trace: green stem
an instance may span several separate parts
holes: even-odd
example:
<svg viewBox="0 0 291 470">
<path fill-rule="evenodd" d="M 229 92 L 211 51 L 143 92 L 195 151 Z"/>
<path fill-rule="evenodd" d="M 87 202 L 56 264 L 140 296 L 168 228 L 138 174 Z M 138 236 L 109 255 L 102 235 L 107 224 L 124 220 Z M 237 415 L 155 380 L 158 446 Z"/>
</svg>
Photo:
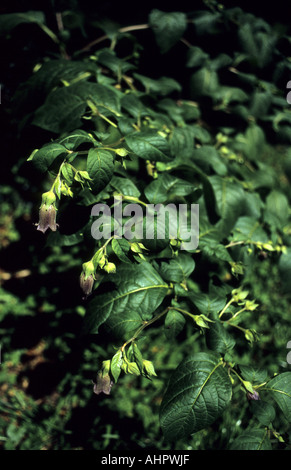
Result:
<svg viewBox="0 0 291 470">
<path fill-rule="evenodd" d="M 225 312 L 230 305 L 234 302 L 234 301 L 233 297 L 225 306 L 222 310 L 219 315 L 219 318 L 221 318 L 221 317 Z"/>
<path fill-rule="evenodd" d="M 144 206 L 147 207 L 147 204 L 144 202 L 135 197 L 131 196 L 126 196 L 122 194 L 121 195 L 123 200 L 127 201 L 131 201 Z"/>
<path fill-rule="evenodd" d="M 174 310 L 178 311 L 183 314 L 190 316 L 193 320 L 194 319 L 194 315 L 189 312 L 178 307 L 168 307 L 169 310 Z"/>
<path fill-rule="evenodd" d="M 242 383 L 244 386 L 244 381 L 236 371 L 231 367 L 229 367 L 229 370 L 235 374 L 236 376 Z"/>
<path fill-rule="evenodd" d="M 231 320 L 226 321 L 222 321 L 227 324 L 228 324 L 228 325 L 238 329 L 243 332 L 245 333 L 248 330 L 238 325 L 236 325 L 232 323 L 231 322 L 232 318 Z"/>
<path fill-rule="evenodd" d="M 138 328 L 131 338 L 124 343 L 121 348 L 120 348 L 123 353 L 125 348 L 128 344 L 129 344 L 136 340 L 136 339 L 141 332 L 146 328 L 159 319 L 163 316 L 169 311 L 170 307 L 168 307 L 160 313 L 158 314 L 150 320 L 148 321 L 144 321 L 142 325 Z"/>
<path fill-rule="evenodd" d="M 237 312 L 235 313 L 231 319 L 232 320 L 236 317 L 241 313 L 246 310 L 246 307 L 243 308 Z"/>
<path fill-rule="evenodd" d="M 102 114 L 103 113 L 98 112 L 98 116 L 107 122 L 114 127 L 116 128 L 119 127 L 108 118 Z"/>
<path fill-rule="evenodd" d="M 63 165 L 64 165 L 65 162 L 66 164 L 66 160 L 64 160 L 60 166 L 58 172 L 58 173 L 51 187 L 51 191 L 53 191 L 56 195 L 56 192 L 55 187 L 58 181 L 59 180 Z"/>
<path fill-rule="evenodd" d="M 247 243 L 247 240 L 242 240 L 244 241 L 231 242 L 227 245 L 225 245 L 225 248 L 229 248 L 235 246 L 236 246 Z"/>
<path fill-rule="evenodd" d="M 111 236 L 104 244 L 101 248 L 99 248 L 92 258 L 91 261 L 92 261 L 94 265 L 96 261 L 96 257 L 98 259 L 100 255 L 100 252 L 102 249 L 103 253 L 104 254 L 105 254 L 107 245 L 110 243 L 110 242 L 114 237 L 115 236 Z"/>
</svg>

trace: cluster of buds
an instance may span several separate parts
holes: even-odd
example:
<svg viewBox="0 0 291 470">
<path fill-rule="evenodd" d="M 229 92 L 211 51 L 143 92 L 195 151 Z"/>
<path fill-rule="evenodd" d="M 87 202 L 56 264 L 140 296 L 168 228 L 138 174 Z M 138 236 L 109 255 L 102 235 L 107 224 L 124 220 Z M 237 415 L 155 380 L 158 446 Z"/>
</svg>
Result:
<svg viewBox="0 0 291 470">
<path fill-rule="evenodd" d="M 92 292 L 93 286 L 96 279 L 95 273 L 98 268 L 103 270 L 109 274 L 114 274 L 116 271 L 116 266 L 113 262 L 108 262 L 107 256 L 104 255 L 102 247 L 96 253 L 90 261 L 83 263 L 82 268 L 82 272 L 80 276 L 80 286 L 85 295 L 86 299 Z"/>
<path fill-rule="evenodd" d="M 52 191 L 48 191 L 42 195 L 42 203 L 39 212 L 39 222 L 37 226 L 37 230 L 42 231 L 44 234 L 49 227 L 53 231 L 57 231 L 56 216 L 56 208 L 55 204 L 56 200 L 56 194 Z"/>
</svg>

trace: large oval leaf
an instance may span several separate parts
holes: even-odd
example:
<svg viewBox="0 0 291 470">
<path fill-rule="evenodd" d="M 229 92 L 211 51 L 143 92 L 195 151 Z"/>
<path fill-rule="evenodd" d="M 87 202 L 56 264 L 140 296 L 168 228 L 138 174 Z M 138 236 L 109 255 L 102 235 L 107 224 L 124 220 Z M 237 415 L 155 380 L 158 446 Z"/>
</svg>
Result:
<svg viewBox="0 0 291 470">
<path fill-rule="evenodd" d="M 155 9 L 150 12 L 149 18 L 149 23 L 155 35 L 156 40 L 159 47 L 162 53 L 166 52 L 173 47 L 183 34 L 185 30 L 187 25 L 186 20 L 186 14 L 179 12 L 165 12 Z"/>
<path fill-rule="evenodd" d="M 114 171 L 114 158 L 111 152 L 95 147 L 90 149 L 88 153 L 87 164 L 87 169 L 88 173 L 92 180 L 91 187 L 94 193 L 97 193 L 104 189 L 110 181 Z"/>
<path fill-rule="evenodd" d="M 285 418 L 289 421 L 291 421 L 291 372 L 285 372 L 276 376 L 267 383 L 261 390 L 267 390 L 272 397 L 280 408 L 284 414 Z"/>
<path fill-rule="evenodd" d="M 34 165 L 39 171 L 43 173 L 48 170 L 48 169 L 53 163 L 55 159 L 61 155 L 67 155 L 67 149 L 62 145 L 58 143 L 53 142 L 43 146 L 42 148 L 32 153 L 28 160 L 28 162 L 32 160 Z"/>
<path fill-rule="evenodd" d="M 169 384 L 161 405 L 160 418 L 161 425 L 164 435 L 167 440 L 171 440 L 183 438 L 204 428 L 212 424 L 221 414 L 231 398 L 232 389 L 230 379 L 221 359 L 211 353 L 197 353 L 181 363 L 171 377 Z"/>
<path fill-rule="evenodd" d="M 98 329 L 102 324 L 106 322 L 106 327 L 110 329 L 111 333 L 120 338 L 128 335 L 142 325 L 143 321 L 147 321 L 151 319 L 154 312 L 159 306 L 163 300 L 168 290 L 168 286 L 162 279 L 154 268 L 148 262 L 143 262 L 139 265 L 121 264 L 116 273 L 106 278 L 115 283 L 116 289 L 103 294 L 93 296 L 89 303 L 85 319 L 86 331 L 92 334 L 98 333 Z"/>
<path fill-rule="evenodd" d="M 160 135 L 156 131 L 150 130 L 145 131 L 135 132 L 125 137 L 125 140 L 129 148 L 138 156 L 144 159 L 154 161 L 168 161 L 172 159 L 169 155 L 170 151 L 168 141 L 164 137 Z"/>
<path fill-rule="evenodd" d="M 256 428 L 255 429 L 247 430 L 240 435 L 231 445 L 230 450 L 272 450 L 272 448 L 268 434 L 268 430 L 264 429 Z"/>
</svg>

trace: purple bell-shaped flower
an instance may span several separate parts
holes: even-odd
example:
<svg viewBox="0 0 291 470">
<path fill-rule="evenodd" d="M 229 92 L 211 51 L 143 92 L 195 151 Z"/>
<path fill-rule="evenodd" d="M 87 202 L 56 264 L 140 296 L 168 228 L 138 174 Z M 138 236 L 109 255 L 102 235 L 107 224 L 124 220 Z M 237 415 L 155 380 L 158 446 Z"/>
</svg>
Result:
<svg viewBox="0 0 291 470">
<path fill-rule="evenodd" d="M 49 191 L 42 195 L 42 203 L 39 212 L 39 221 L 37 226 L 37 230 L 42 231 L 44 234 L 49 227 L 53 231 L 57 231 L 56 216 L 56 209 L 55 205 L 56 197 L 53 191 Z"/>
</svg>

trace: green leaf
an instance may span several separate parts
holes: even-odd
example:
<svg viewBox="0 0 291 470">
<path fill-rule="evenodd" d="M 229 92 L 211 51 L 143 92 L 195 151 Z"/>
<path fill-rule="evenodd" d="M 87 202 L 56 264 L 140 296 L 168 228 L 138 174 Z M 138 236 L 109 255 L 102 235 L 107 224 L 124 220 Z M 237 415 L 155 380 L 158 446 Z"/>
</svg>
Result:
<svg viewBox="0 0 291 470">
<path fill-rule="evenodd" d="M 207 345 L 210 349 L 219 353 L 224 354 L 228 353 L 232 349 L 233 349 L 236 343 L 235 339 L 231 336 L 225 327 L 221 323 L 217 322 L 213 324 L 207 333 L 206 339 L 207 341 Z"/>
<path fill-rule="evenodd" d="M 127 240 L 123 239 L 114 238 L 111 243 L 112 248 L 117 257 L 119 258 L 121 262 L 127 263 L 131 263 L 131 262 L 127 255 L 130 249 L 130 244 Z"/>
<path fill-rule="evenodd" d="M 279 227 L 284 226 L 287 222 L 289 218 L 289 203 L 287 197 L 281 192 L 277 190 L 273 190 L 266 198 L 266 209 L 278 219 Z"/>
<path fill-rule="evenodd" d="M 273 59 L 273 51 L 275 39 L 269 24 L 262 20 L 257 19 L 254 21 L 245 21 L 240 27 L 238 31 L 238 35 L 242 48 L 248 55 L 250 62 L 255 64 L 259 69 L 264 67 Z"/>
<path fill-rule="evenodd" d="M 117 57 L 115 51 L 112 50 L 108 48 L 105 48 L 98 52 L 97 56 L 98 60 L 98 64 L 99 63 L 103 65 L 112 71 L 116 75 L 119 77 L 120 75 L 125 73 L 129 70 L 133 69 L 136 67 L 134 65 L 124 60 Z"/>
<path fill-rule="evenodd" d="M 261 400 L 251 400 L 250 405 L 251 411 L 256 418 L 259 422 L 261 424 L 264 426 L 268 426 L 269 427 L 270 425 L 274 420 L 276 416 L 276 412 L 274 407 L 269 403 Z"/>
<path fill-rule="evenodd" d="M 178 282 L 180 283 L 186 280 L 191 274 L 194 270 L 195 266 L 195 262 L 191 256 L 187 254 L 179 254 L 177 257 L 167 262 L 165 261 L 161 262 L 160 269 L 159 267 L 159 272 L 163 279 L 167 281 Z"/>
<path fill-rule="evenodd" d="M 269 238 L 267 234 L 262 227 L 261 223 L 254 217 L 243 216 L 239 217 L 233 229 L 233 241 L 243 241 L 245 240 L 264 243 L 268 242 Z"/>
<path fill-rule="evenodd" d="M 174 157 L 178 157 L 179 155 L 183 155 L 184 157 L 191 158 L 194 150 L 194 145 L 195 137 L 194 126 L 185 126 L 181 128 L 176 126 L 172 131 L 169 140 L 170 147 L 171 153 Z"/>
<path fill-rule="evenodd" d="M 218 90 L 214 95 L 214 96 L 217 101 L 221 101 L 220 105 L 223 109 L 228 107 L 231 102 L 231 104 L 235 103 L 239 103 L 248 101 L 248 96 L 242 89 L 234 87 L 226 86 L 221 86 Z"/>
<path fill-rule="evenodd" d="M 269 381 L 266 386 L 263 387 L 262 390 L 267 390 L 272 397 L 276 402 L 279 407 L 283 413 L 286 420 L 290 422 L 291 418 L 291 372 L 285 372 L 278 375 Z"/>
<path fill-rule="evenodd" d="M 264 150 L 266 146 L 265 135 L 263 129 L 259 126 L 255 124 L 250 124 L 246 131 L 243 135 L 237 134 L 236 140 L 237 139 L 239 143 L 237 149 L 242 151 L 247 159 L 257 162 L 259 157 Z"/>
<path fill-rule="evenodd" d="M 198 309 L 203 314 L 207 316 L 211 313 L 216 314 L 220 312 L 225 305 L 226 301 L 224 296 L 222 297 L 214 293 L 205 294 L 207 293 L 200 293 L 192 292 L 189 294 L 189 298 Z"/>
<path fill-rule="evenodd" d="M 62 167 L 61 172 L 64 178 L 69 185 L 70 185 L 73 183 L 75 175 L 75 173 L 72 167 L 67 163 L 65 163 Z"/>
<path fill-rule="evenodd" d="M 133 179 L 121 177 L 114 175 L 111 180 L 110 182 L 110 186 L 111 186 L 121 194 L 128 196 L 139 198 L 140 194 L 141 194 L 139 190 L 132 180 Z"/>
<path fill-rule="evenodd" d="M 187 58 L 186 67 L 192 68 L 197 67 L 201 67 L 206 61 L 209 57 L 209 54 L 199 47 L 195 46 L 190 46 L 187 52 Z"/>
<path fill-rule="evenodd" d="M 215 258 L 219 260 L 227 261 L 231 263 L 233 262 L 233 261 L 226 247 L 223 245 L 209 239 L 205 239 L 200 245 L 201 249 L 206 256 Z"/>
<path fill-rule="evenodd" d="M 196 34 L 199 36 L 210 35 L 210 40 L 212 40 L 211 36 L 216 34 L 220 32 L 219 24 L 221 21 L 221 13 L 219 12 L 206 10 L 206 11 L 201 10 L 196 13 L 192 21 L 195 26 Z"/>
<path fill-rule="evenodd" d="M 90 300 L 85 318 L 85 327 L 86 331 L 93 334 L 98 332 L 99 327 L 105 322 L 108 329 L 119 338 L 125 336 L 142 325 L 143 321 L 147 321 L 151 319 L 153 314 L 163 300 L 168 290 L 168 286 L 162 279 L 154 268 L 148 262 L 143 262 L 138 265 L 120 265 L 116 273 L 105 278 L 115 284 L 115 289 L 111 289 L 110 292 L 102 294 L 95 293 Z"/>
<path fill-rule="evenodd" d="M 81 144 L 85 143 L 89 143 L 93 144 L 97 142 L 96 141 L 93 137 L 93 136 L 84 131 L 80 129 L 78 129 L 66 136 L 58 140 L 59 143 L 63 145 L 69 150 L 74 150 L 78 148 Z"/>
<path fill-rule="evenodd" d="M 110 151 L 101 149 L 96 147 L 90 149 L 88 153 L 87 162 L 87 171 L 92 180 L 91 184 L 90 184 L 93 192 L 97 193 L 104 189 L 111 179 L 114 171 L 114 157 Z"/>
<path fill-rule="evenodd" d="M 153 204 L 160 203 L 176 199 L 176 197 L 182 197 L 193 193 L 195 188 L 193 184 L 187 181 L 180 178 L 175 177 L 167 173 L 162 173 L 157 179 L 153 181 L 145 188 L 144 192 L 149 202 Z"/>
<path fill-rule="evenodd" d="M 219 176 L 226 176 L 227 172 L 227 168 L 225 164 L 215 148 L 209 145 L 206 145 L 194 150 L 192 154 L 193 160 L 208 174 L 210 173 L 209 168 L 210 166 Z"/>
<path fill-rule="evenodd" d="M 112 88 L 100 84 L 81 81 L 68 86 L 54 89 L 50 92 L 42 106 L 36 110 L 33 120 L 34 124 L 46 130 L 57 133 L 69 132 L 80 127 L 82 123 L 81 119 L 88 105 L 87 101 L 91 100 L 97 110 L 104 114 L 111 116 L 119 115 L 119 109 L 120 107 L 118 99 Z"/>
<path fill-rule="evenodd" d="M 149 24 L 153 31 L 155 35 L 156 40 L 161 52 L 164 53 L 171 49 L 177 42 L 182 36 L 185 30 L 187 25 L 186 20 L 186 16 L 184 13 L 176 12 L 166 13 L 156 9 L 151 11 L 149 18 Z"/>
<path fill-rule="evenodd" d="M 168 339 L 172 339 L 176 337 L 183 329 L 186 322 L 184 315 L 177 311 L 173 309 L 170 309 L 165 318 L 165 334 Z"/>
<path fill-rule="evenodd" d="M 216 227 L 221 231 L 221 236 L 227 236 L 239 217 L 245 214 L 245 193 L 240 183 L 233 182 L 215 175 L 209 178 L 215 193 L 218 211 L 221 218 Z"/>
<path fill-rule="evenodd" d="M 34 165 L 39 171 L 43 172 L 47 171 L 57 157 L 61 155 L 67 155 L 68 153 L 65 147 L 58 143 L 50 143 L 45 145 L 40 149 L 33 153 L 33 155 L 27 160 L 32 160 Z"/>
<path fill-rule="evenodd" d="M 43 11 L 28 11 L 26 12 L 17 13 L 1 14 L 0 17 L 0 34 L 3 35 L 7 33 L 13 29 L 20 24 L 25 23 L 40 23 L 40 24 L 45 22 L 45 17 Z"/>
<path fill-rule="evenodd" d="M 137 119 L 141 119 L 140 118 L 148 115 L 149 113 L 148 109 L 147 109 L 139 98 L 135 95 L 131 93 L 129 94 L 125 94 L 121 99 L 121 107 L 126 110 L 129 114 Z M 132 127 L 131 130 L 132 132 Z"/>
<path fill-rule="evenodd" d="M 176 172 L 179 168 L 185 170 L 189 176 L 197 178 L 201 181 L 203 189 L 203 194 L 207 213 L 210 221 L 213 225 L 218 219 L 216 208 L 216 200 L 214 191 L 209 177 L 190 159 L 186 159 L 182 153 L 177 158 L 168 164 L 158 162 L 157 167 L 160 171 L 164 171 L 176 169 Z"/>
<path fill-rule="evenodd" d="M 136 239 L 136 241 L 141 242 L 149 251 L 154 252 L 160 251 L 164 249 L 169 245 L 170 241 L 170 235 L 169 231 L 170 227 L 170 223 L 167 223 L 166 218 L 167 214 L 165 209 L 165 217 L 161 216 L 155 216 L 154 211 L 152 213 L 154 215 L 154 219 L 153 223 L 148 224 L 148 218 L 144 217 L 143 222 L 143 237 L 140 239 Z M 150 210 L 148 214 L 151 214 Z"/>
<path fill-rule="evenodd" d="M 110 365 L 110 370 L 115 382 L 115 384 L 118 380 L 119 376 L 121 372 L 121 367 L 123 362 L 123 358 L 122 351 L 120 350 L 118 350 L 116 354 L 112 357 Z"/>
<path fill-rule="evenodd" d="M 278 267 L 279 269 L 280 279 L 282 283 L 284 290 L 284 292 L 289 292 L 291 288 L 291 249 L 289 246 L 286 251 L 280 256 Z"/>
<path fill-rule="evenodd" d="M 85 112 L 86 106 L 87 106 L 86 101 L 76 94 L 76 86 L 72 86 L 70 87 L 66 87 L 62 89 L 55 89 L 49 94 L 44 104 L 34 113 L 33 124 L 46 130 L 56 133 L 68 132 L 81 126 L 81 118 Z"/>
<path fill-rule="evenodd" d="M 190 82 L 191 90 L 191 98 L 198 98 L 201 96 L 208 96 L 212 98 L 219 88 L 220 87 L 218 75 L 216 71 L 208 67 L 204 67 L 195 72 L 191 77 L 191 84 Z"/>
<path fill-rule="evenodd" d="M 171 159 L 169 155 L 169 146 L 167 140 L 155 131 L 151 130 L 135 132 L 125 137 L 125 140 L 129 148 L 138 156 L 144 159 L 154 161 L 168 161 Z"/>
<path fill-rule="evenodd" d="M 217 356 L 211 353 L 199 353 L 189 357 L 181 363 L 172 375 L 166 392 L 161 405 L 160 416 L 160 420 L 165 439 L 170 440 L 175 440 L 184 438 L 210 425 L 220 416 L 231 399 L 232 389 L 230 380 L 226 369 L 224 368 L 223 363 Z"/>
<path fill-rule="evenodd" d="M 89 76 L 96 76 L 98 69 L 97 65 L 91 61 L 79 61 L 75 60 L 69 61 L 65 59 L 51 59 L 50 61 L 44 62 L 39 70 L 29 77 L 30 78 L 17 89 L 14 98 L 14 106 L 18 109 L 25 111 L 27 107 L 35 109 L 44 103 L 49 93 L 55 88 L 62 87 L 62 83 L 66 82 L 67 83 L 79 80 L 87 80 Z"/>
<path fill-rule="evenodd" d="M 75 233 L 68 235 L 62 234 L 58 231 L 54 232 L 50 231 L 47 238 L 46 243 L 47 246 L 72 246 L 81 243 L 84 239 L 84 235 L 82 230 Z"/>
<path fill-rule="evenodd" d="M 255 428 L 255 429 L 246 430 L 237 438 L 233 442 L 230 447 L 230 450 L 272 450 L 271 442 L 268 436 L 268 430 L 266 429 Z"/>
<path fill-rule="evenodd" d="M 251 102 L 250 108 L 249 112 L 251 116 L 255 117 L 257 119 L 261 119 L 265 117 L 268 113 L 272 100 L 272 95 L 269 91 L 267 92 L 263 91 L 265 92 L 256 91 L 253 95 Z"/>
<path fill-rule="evenodd" d="M 142 355 L 136 343 L 135 342 L 133 343 L 132 344 L 134 358 L 140 372 L 141 374 L 143 371 L 143 360 Z"/>
<path fill-rule="evenodd" d="M 151 94 L 156 93 L 160 95 L 165 96 L 175 91 L 181 91 L 181 85 L 175 80 L 169 77 L 161 77 L 157 79 L 153 79 L 149 77 L 137 73 L 133 73 L 134 78 L 141 82 L 145 89 L 147 94 Z M 144 113 L 144 115 L 149 114 L 149 111 L 142 105 L 137 103 L 136 99 L 137 108 L 141 117 Z M 137 118 L 136 113 L 133 113 L 132 105 L 130 110 L 132 110 L 131 114 Z M 128 106 L 129 99 L 133 95 L 129 95 L 129 98 L 126 99 L 126 103 Z M 124 100 L 122 103 L 124 104 Z"/>
<path fill-rule="evenodd" d="M 267 371 L 259 368 L 258 367 L 243 365 L 240 364 L 239 367 L 243 378 L 248 381 L 255 384 L 259 384 L 263 382 L 267 379 Z"/>
</svg>

